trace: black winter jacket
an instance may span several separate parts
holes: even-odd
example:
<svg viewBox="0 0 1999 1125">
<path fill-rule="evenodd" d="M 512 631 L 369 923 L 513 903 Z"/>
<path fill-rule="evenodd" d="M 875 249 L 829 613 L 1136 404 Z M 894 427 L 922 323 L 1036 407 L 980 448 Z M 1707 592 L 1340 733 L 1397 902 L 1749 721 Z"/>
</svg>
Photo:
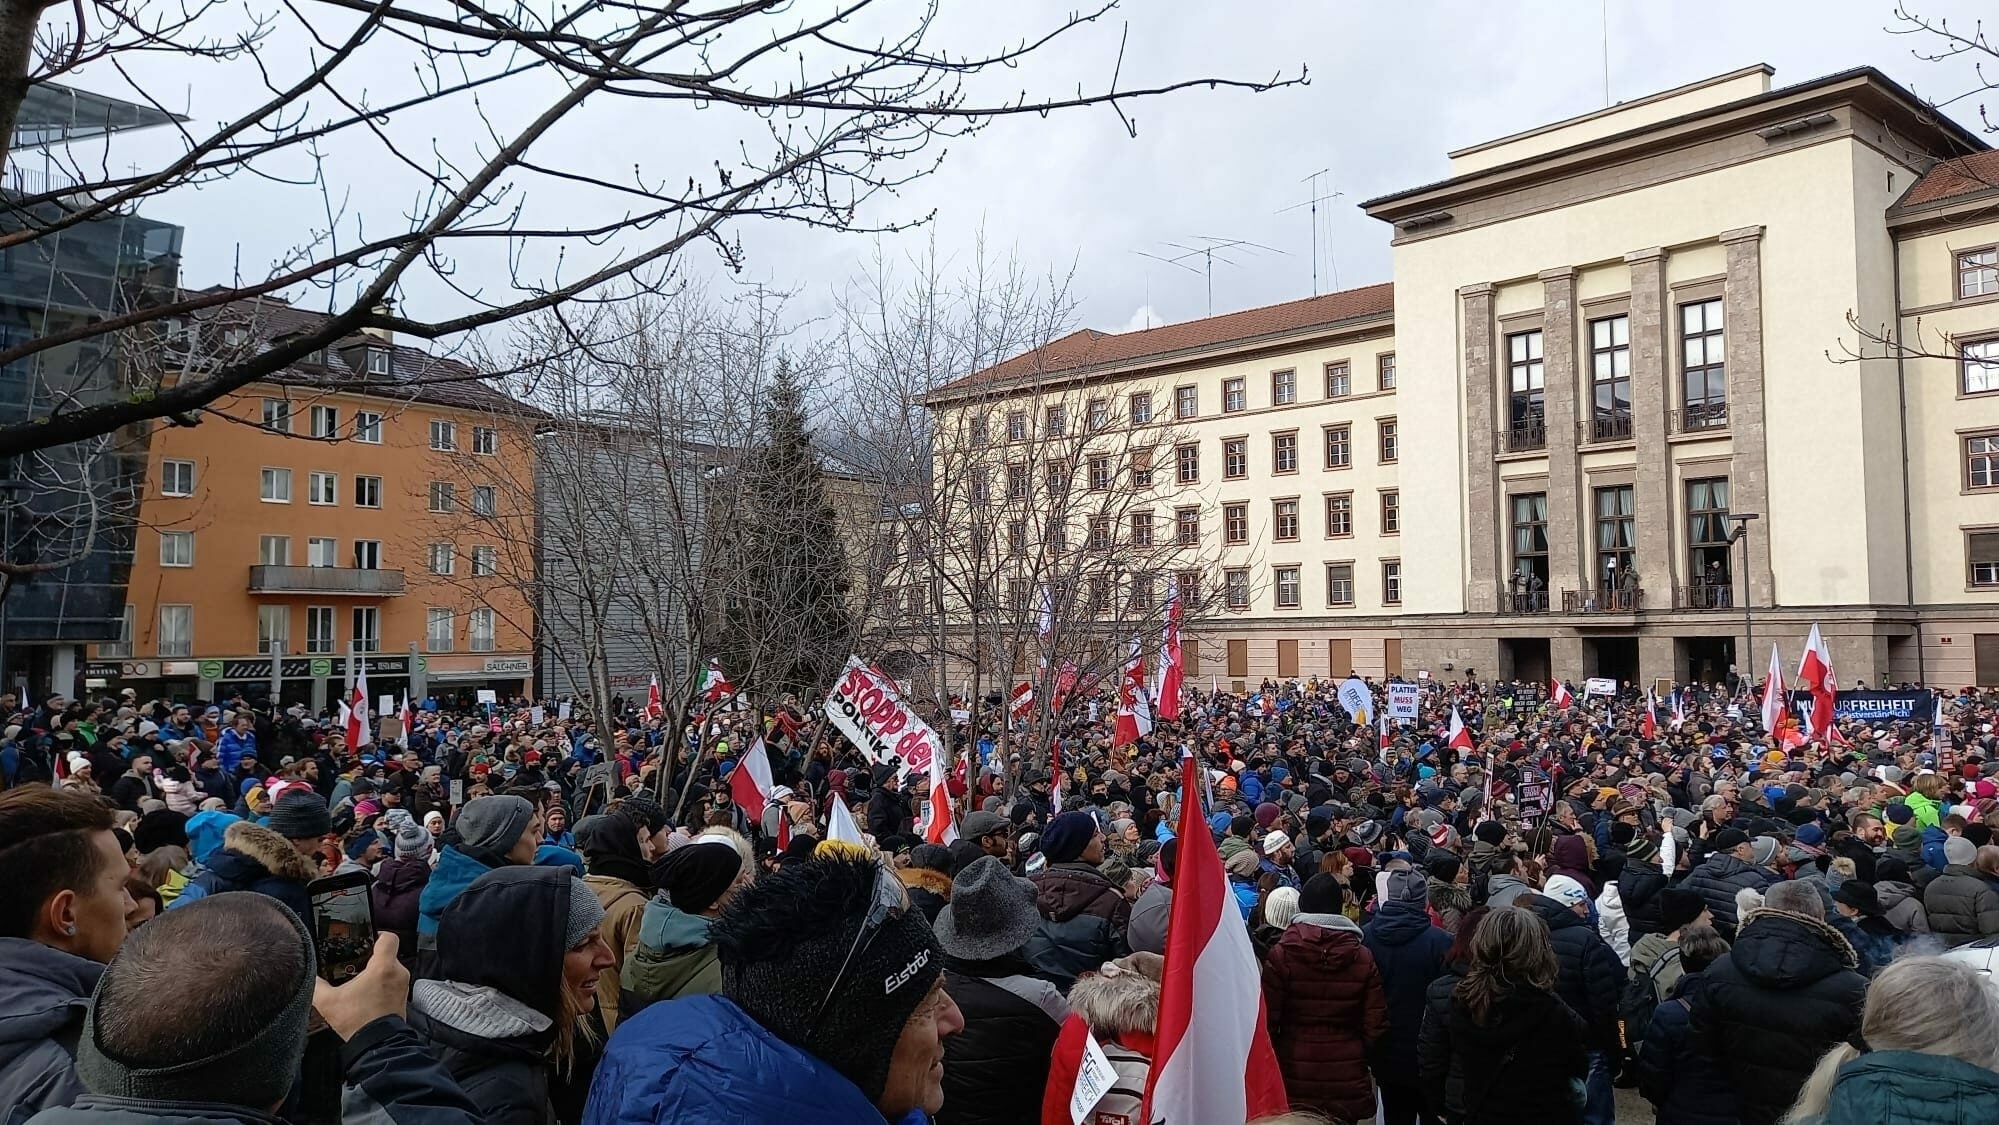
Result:
<svg viewBox="0 0 1999 1125">
<path fill-rule="evenodd" d="M 1524 989 L 1513 994 L 1493 1010 L 1484 1026 L 1474 1023 L 1467 1008 L 1453 1000 L 1441 1042 L 1437 1046 L 1447 1052 L 1452 1066 L 1462 1066 L 1464 1112 L 1454 1119 L 1464 1125 L 1570 1125 L 1581 1121 L 1581 1107 L 1572 1095 L 1572 1081 L 1587 1076 L 1587 1031 L 1580 1018 L 1554 995 Z"/>
<path fill-rule="evenodd" d="M 913 820 L 908 801 L 902 793 L 878 785 L 870 795 L 866 809 L 867 831 L 879 841 L 893 835 L 908 835 L 913 829 Z"/>
<path fill-rule="evenodd" d="M 1737 1125 L 1734 1091 L 1724 1070 L 1701 1050 L 1692 1033 L 1690 1015 L 1691 995 L 1704 984 L 1704 975 L 1696 973 L 1681 977 L 1671 996 L 1655 1008 L 1645 1039 L 1636 1048 L 1638 1091 L 1654 1106 L 1657 1125 Z"/>
<path fill-rule="evenodd" d="M 1616 879 L 1620 898 L 1630 929 L 1630 937 L 1633 942 L 1644 935 L 1663 932 L 1660 894 L 1670 883 L 1668 876 L 1652 867 L 1643 867 L 1628 862 Z"/>
<path fill-rule="evenodd" d="M 1845 1040 L 1859 1028 L 1867 981 L 1857 972 L 1858 956 L 1832 926 L 1818 919 L 1782 911 L 1763 910 L 1750 913 L 1732 949 L 1707 969 L 1704 983 L 1692 996 L 1691 1021 L 1697 1040 L 1709 1058 L 1719 1060 L 1735 1092 L 1740 1120 L 1746 1125 L 1772 1125 L 1787 1111 L 1822 1054 L 1832 1045 Z"/>
<path fill-rule="evenodd" d="M 1452 943 L 1450 935 L 1432 923 L 1421 904 L 1385 902 L 1364 930 L 1363 942 L 1372 953 L 1383 983 L 1388 1015 L 1388 1031 L 1369 1061 L 1377 1081 L 1391 1085 L 1414 1085 L 1421 1082 L 1417 1060 L 1428 988 L 1446 971 L 1445 959 Z"/>
<path fill-rule="evenodd" d="M 1717 853 L 1688 875 L 1682 888 L 1700 894 L 1710 910 L 1717 930 L 1730 940 L 1735 936 L 1738 921 L 1735 895 L 1742 889 L 1750 887 L 1764 891 L 1776 881 L 1770 872 L 1745 862 L 1728 853 Z"/>
<path fill-rule="evenodd" d="M 1625 984 L 1627 972 L 1623 963 L 1588 921 L 1560 903 L 1538 894 L 1522 899 L 1522 904 L 1540 917 L 1548 925 L 1559 968 L 1556 991 L 1566 1005 L 1582 1019 L 1589 1030 L 1589 1044 L 1592 1049 L 1613 1050 L 1620 1044 L 1616 1004 Z"/>
<path fill-rule="evenodd" d="M 1119 889 L 1087 862 L 1055 863 L 1032 879 L 1037 888 L 1036 903 L 1043 920 L 1038 931 L 1025 947 L 1026 956 L 1038 970 L 1066 991 L 1078 976 L 1128 952 L 1126 933 L 1131 909 Z"/>
<path fill-rule="evenodd" d="M 1035 976 L 1026 960 L 1016 955 L 977 963 L 947 957 L 944 987 L 964 1017 L 964 1030 L 945 1042 L 944 1107 L 937 1116 L 938 1125 L 1004 1125 L 1037 1121 L 1060 1026 L 1056 1013 L 1067 1010 L 1053 986 Z"/>
<path fill-rule="evenodd" d="M 1417 1069 L 1427 1109 L 1432 1116 L 1456 1120 L 1463 1108 L 1463 1066 L 1461 1060 L 1452 1056 L 1449 1049 L 1449 1023 L 1453 993 L 1469 967 L 1463 962 L 1447 963 L 1445 971 L 1426 987 L 1417 1054 Z"/>
</svg>

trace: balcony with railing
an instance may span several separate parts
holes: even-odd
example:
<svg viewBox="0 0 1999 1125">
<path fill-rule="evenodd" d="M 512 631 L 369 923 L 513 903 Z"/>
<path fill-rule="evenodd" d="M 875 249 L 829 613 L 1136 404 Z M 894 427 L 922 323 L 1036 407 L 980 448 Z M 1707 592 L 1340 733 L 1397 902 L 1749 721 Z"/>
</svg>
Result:
<svg viewBox="0 0 1999 1125">
<path fill-rule="evenodd" d="M 248 592 L 255 594 L 306 594 L 355 597 L 397 597 L 406 593 L 405 573 L 400 569 L 371 569 L 344 567 L 257 565 L 250 567 Z"/>
<path fill-rule="evenodd" d="M 1670 412 L 1670 431 L 1675 434 L 1695 434 L 1726 429 L 1728 425 L 1728 411 L 1726 400 L 1711 400 L 1703 402 L 1688 402 L 1683 408 Z"/>
<path fill-rule="evenodd" d="M 1629 410 L 1598 410 L 1583 424 L 1582 435 L 1584 442 L 1605 443 L 1628 441 L 1633 438 L 1632 416 Z"/>
<path fill-rule="evenodd" d="M 1519 453 L 1543 450 L 1546 446 L 1546 419 L 1541 416 L 1532 416 L 1513 421 L 1508 428 L 1497 433 L 1497 447 L 1501 453 Z"/>
<path fill-rule="evenodd" d="M 1564 590 L 1562 600 L 1563 612 L 1571 614 L 1629 614 L 1643 610 L 1643 589 L 1635 587 L 1601 588 L 1586 590 Z"/>
<path fill-rule="evenodd" d="M 1700 582 L 1676 587 L 1675 605 L 1679 610 L 1716 610 L 1734 608 L 1733 587 L 1731 582 L 1719 582 Z"/>
<path fill-rule="evenodd" d="M 1508 589 L 1501 592 L 1499 603 L 1500 613 L 1507 615 L 1524 615 L 1548 613 L 1550 606 L 1548 591 L 1542 590 Z"/>
</svg>

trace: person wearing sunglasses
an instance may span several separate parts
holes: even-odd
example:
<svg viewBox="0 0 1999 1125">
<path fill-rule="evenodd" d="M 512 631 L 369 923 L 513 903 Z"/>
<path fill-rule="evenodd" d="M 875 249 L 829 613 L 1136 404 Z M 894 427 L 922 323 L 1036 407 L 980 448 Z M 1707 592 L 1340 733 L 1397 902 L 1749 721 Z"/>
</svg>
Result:
<svg viewBox="0 0 1999 1125">
<path fill-rule="evenodd" d="M 674 1122 L 679 1125 L 882 1125 L 925 1125 L 943 1104 L 944 1042 L 964 1029 L 964 1018 L 943 986 L 944 954 L 921 911 L 912 908 L 899 878 L 875 858 L 823 850 L 743 888 L 710 927 L 722 968 L 722 992 L 653 1004 L 622 1023 L 600 1062 L 583 1119 L 586 1125 Z"/>
</svg>

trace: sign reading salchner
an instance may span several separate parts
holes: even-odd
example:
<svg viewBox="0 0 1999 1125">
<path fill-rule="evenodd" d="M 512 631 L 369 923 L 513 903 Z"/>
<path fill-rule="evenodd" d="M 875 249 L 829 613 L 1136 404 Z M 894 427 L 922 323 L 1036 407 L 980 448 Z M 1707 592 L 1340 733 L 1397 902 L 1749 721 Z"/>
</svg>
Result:
<svg viewBox="0 0 1999 1125">
<path fill-rule="evenodd" d="M 825 713 L 835 726 L 874 763 L 894 765 L 902 775 L 928 770 L 932 757 L 942 751 L 937 735 L 900 698 L 895 686 L 855 657 L 851 657 L 825 704 Z"/>
</svg>

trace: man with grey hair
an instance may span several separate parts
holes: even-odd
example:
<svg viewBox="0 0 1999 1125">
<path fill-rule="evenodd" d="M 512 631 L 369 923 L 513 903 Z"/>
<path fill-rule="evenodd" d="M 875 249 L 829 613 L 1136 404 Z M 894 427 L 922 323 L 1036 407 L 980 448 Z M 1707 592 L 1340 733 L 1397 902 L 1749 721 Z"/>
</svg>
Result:
<svg viewBox="0 0 1999 1125">
<path fill-rule="evenodd" d="M 1709 1057 L 1718 1060 L 1736 1094 L 1739 1118 L 1746 1125 L 1774 1125 L 1793 1102 L 1818 1059 L 1827 1049 L 1857 1033 L 1867 983 L 1857 970 L 1860 959 L 1847 941 L 1826 920 L 1820 892 L 1810 884 L 1787 880 L 1768 887 L 1763 907 L 1745 914 L 1733 949 L 1710 966 L 1691 1003 L 1691 1025 Z"/>
</svg>

